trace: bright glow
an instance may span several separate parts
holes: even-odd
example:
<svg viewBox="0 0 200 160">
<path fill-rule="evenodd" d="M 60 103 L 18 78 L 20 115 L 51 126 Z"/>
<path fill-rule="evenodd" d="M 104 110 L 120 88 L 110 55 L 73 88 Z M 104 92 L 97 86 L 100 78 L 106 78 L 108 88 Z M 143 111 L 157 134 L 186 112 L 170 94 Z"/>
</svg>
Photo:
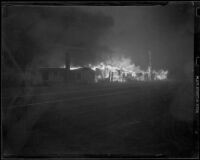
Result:
<svg viewBox="0 0 200 160">
<path fill-rule="evenodd" d="M 162 70 L 162 69 L 158 71 L 154 70 L 153 70 L 149 67 L 145 70 L 140 69 L 140 66 L 137 66 L 133 63 L 132 63 L 130 59 L 126 58 L 112 58 L 104 62 L 101 62 L 95 65 L 90 64 L 87 66 L 84 67 L 88 67 L 95 71 L 95 82 L 103 81 L 114 82 L 124 82 L 136 80 L 138 81 L 157 80 L 163 80 L 167 79 L 168 71 Z M 81 68 L 81 66 L 70 66 L 70 70 L 73 70 Z M 64 65 L 60 68 L 65 68 L 65 65 Z"/>
<path fill-rule="evenodd" d="M 77 66 L 70 66 L 70 70 L 75 70 L 83 67 Z"/>
<path fill-rule="evenodd" d="M 154 80 L 162 80 L 167 79 L 168 71 L 160 70 L 158 72 L 154 71 L 153 72 L 155 75 Z"/>
<path fill-rule="evenodd" d="M 66 67 L 65 63 L 64 65 L 60 66 L 60 68 L 66 68 Z"/>
<path fill-rule="evenodd" d="M 70 70 L 75 70 L 83 67 L 77 66 L 70 66 Z M 65 63 L 64 65 L 60 66 L 60 68 L 66 68 L 66 67 Z"/>
</svg>

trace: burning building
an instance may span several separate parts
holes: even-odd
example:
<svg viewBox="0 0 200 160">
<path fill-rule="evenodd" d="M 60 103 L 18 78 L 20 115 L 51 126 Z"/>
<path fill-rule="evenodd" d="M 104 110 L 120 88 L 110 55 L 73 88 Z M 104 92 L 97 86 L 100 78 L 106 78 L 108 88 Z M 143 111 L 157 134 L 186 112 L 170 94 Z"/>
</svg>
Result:
<svg viewBox="0 0 200 160">
<path fill-rule="evenodd" d="M 95 82 L 105 81 L 110 82 L 124 82 L 136 80 L 138 81 L 161 80 L 167 79 L 167 77 L 168 71 L 162 70 L 156 71 L 152 69 L 151 58 L 151 52 L 149 52 L 149 64 L 147 70 L 143 70 L 139 68 L 141 67 L 134 65 L 136 64 L 131 63 L 131 60 L 127 58 L 123 58 L 119 59 L 114 58 L 105 62 L 102 62 L 96 65 L 89 65 L 90 68 L 95 71 Z"/>
<path fill-rule="evenodd" d="M 101 82 L 119 82 L 121 83 L 133 81 L 141 81 L 158 80 L 162 80 L 167 79 L 167 77 L 168 71 L 160 70 L 158 71 L 152 70 L 151 59 L 151 53 L 149 53 L 149 64 L 147 70 L 144 70 L 140 69 L 140 66 L 137 66 L 133 63 L 132 63 L 130 59 L 126 58 L 120 58 L 122 59 L 114 58 L 110 59 L 104 62 L 102 62 L 96 65 L 92 65 L 90 64 L 86 66 L 72 66 L 70 63 L 70 57 L 69 53 L 66 53 L 65 60 L 65 64 L 57 68 L 39 68 L 39 70 L 33 72 L 33 71 L 28 70 L 27 79 L 35 83 L 45 83 L 49 84 L 56 83 L 69 83 L 90 84 L 96 82 L 96 83 Z"/>
</svg>

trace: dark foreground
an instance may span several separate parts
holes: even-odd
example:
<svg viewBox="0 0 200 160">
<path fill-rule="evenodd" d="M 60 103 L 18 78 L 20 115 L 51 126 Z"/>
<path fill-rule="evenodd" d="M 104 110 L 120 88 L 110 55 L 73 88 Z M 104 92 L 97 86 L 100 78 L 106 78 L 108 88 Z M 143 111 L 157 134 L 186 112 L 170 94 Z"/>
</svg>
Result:
<svg viewBox="0 0 200 160">
<path fill-rule="evenodd" d="M 153 82 L 151 83 L 124 84 L 89 86 L 74 87 L 64 86 L 40 87 L 21 89 L 17 89 L 3 90 L 3 152 L 5 157 L 13 157 L 17 156 L 32 157 L 60 156 L 63 157 L 78 156 L 83 157 L 88 155 L 92 156 L 111 155 L 118 157 L 123 155 L 131 157 L 147 157 L 151 156 L 162 157 L 194 157 L 193 122 L 193 86 L 187 83 L 167 82 Z"/>
</svg>

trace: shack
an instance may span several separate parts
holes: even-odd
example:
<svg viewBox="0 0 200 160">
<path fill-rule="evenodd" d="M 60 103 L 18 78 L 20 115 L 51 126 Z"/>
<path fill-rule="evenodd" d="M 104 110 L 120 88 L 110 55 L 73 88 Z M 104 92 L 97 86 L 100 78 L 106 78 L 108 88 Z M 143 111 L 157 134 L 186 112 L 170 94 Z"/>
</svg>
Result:
<svg viewBox="0 0 200 160">
<path fill-rule="evenodd" d="M 68 70 L 64 68 L 40 68 L 39 71 L 42 77 L 43 82 L 46 83 L 50 84 L 53 83 L 59 83 L 68 82 L 69 80 L 69 70 Z"/>
<path fill-rule="evenodd" d="M 70 82 L 74 83 L 78 83 L 87 84 L 94 83 L 95 81 L 95 71 L 92 70 L 92 69 L 85 67 L 77 69 L 73 70 L 70 70 Z"/>
</svg>

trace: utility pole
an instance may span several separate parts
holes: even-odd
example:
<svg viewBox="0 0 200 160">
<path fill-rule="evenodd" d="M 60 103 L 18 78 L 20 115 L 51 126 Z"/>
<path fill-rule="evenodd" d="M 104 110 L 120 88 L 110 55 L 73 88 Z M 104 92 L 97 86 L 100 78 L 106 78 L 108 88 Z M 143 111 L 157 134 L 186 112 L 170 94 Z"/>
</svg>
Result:
<svg viewBox="0 0 200 160">
<path fill-rule="evenodd" d="M 70 81 L 70 55 L 67 51 L 65 54 L 65 68 L 66 72 L 65 79 L 67 83 Z"/>
<path fill-rule="evenodd" d="M 150 75 L 148 76 L 149 78 L 150 81 L 152 77 L 152 70 L 151 57 L 151 51 L 148 51 L 149 61 L 148 74 Z"/>
</svg>

